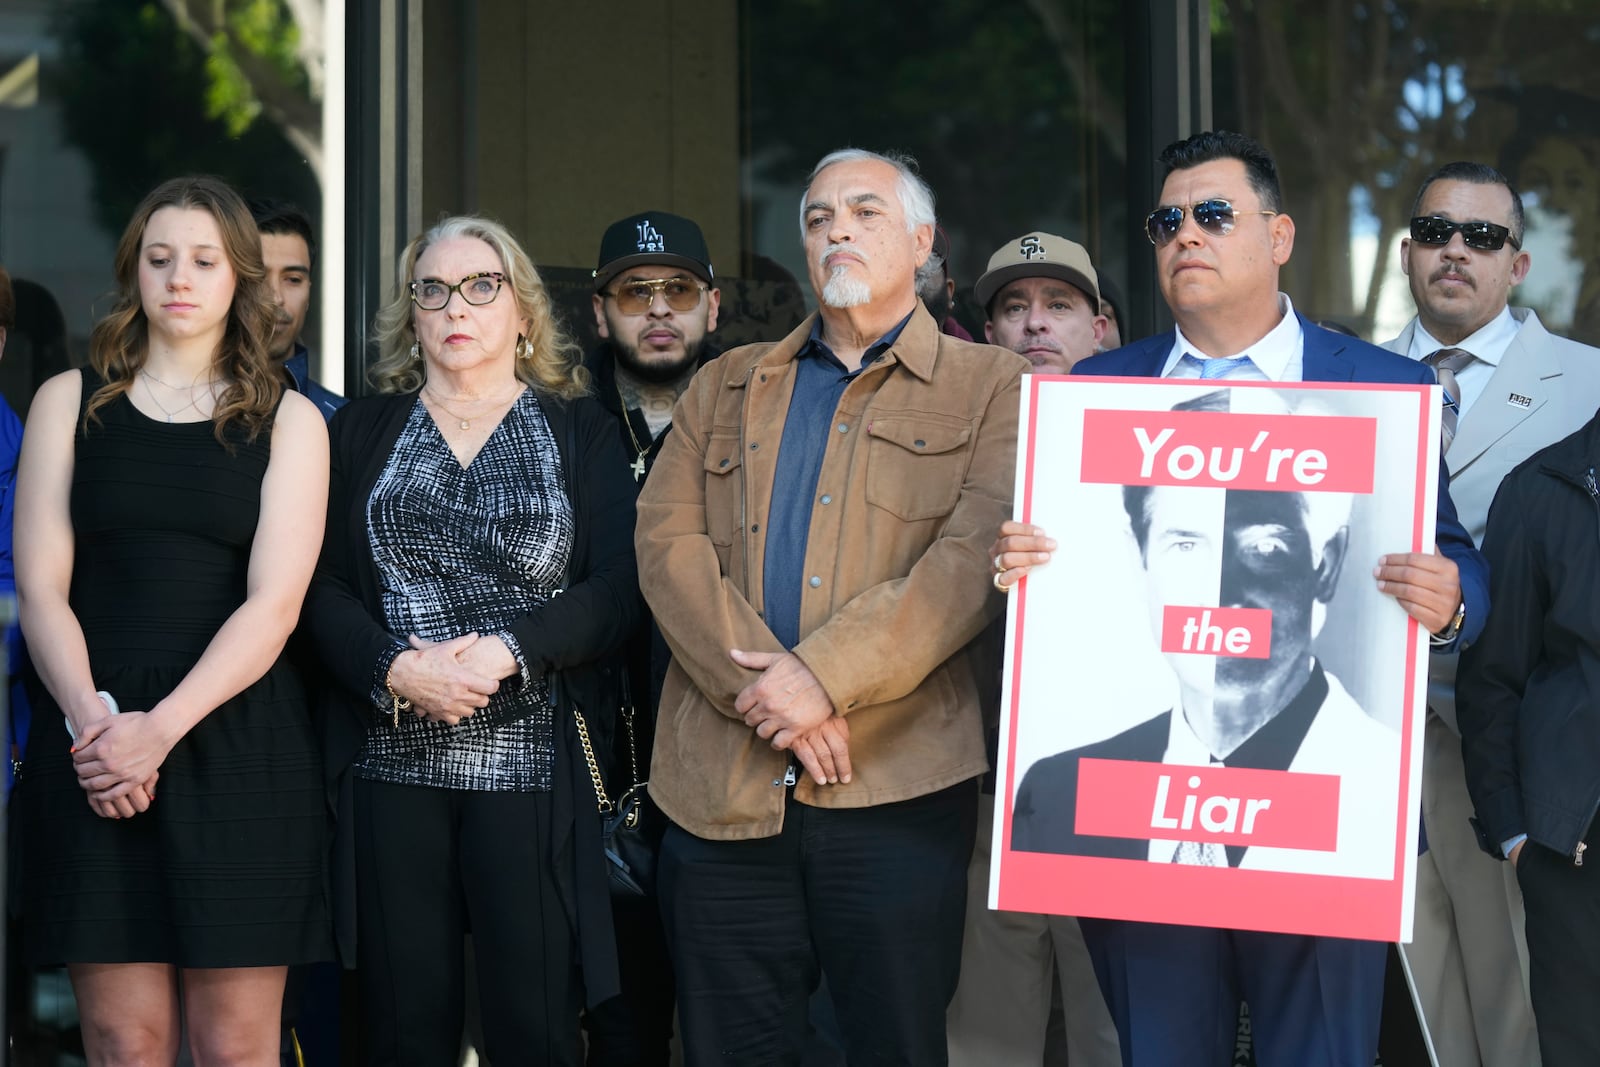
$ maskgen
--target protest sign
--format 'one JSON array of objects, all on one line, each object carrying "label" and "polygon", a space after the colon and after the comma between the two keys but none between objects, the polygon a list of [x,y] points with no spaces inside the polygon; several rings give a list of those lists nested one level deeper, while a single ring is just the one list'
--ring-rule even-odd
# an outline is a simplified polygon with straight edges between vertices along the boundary
[{"label": "protest sign", "polygon": [[1022,391],[1016,515],[1058,540],[1052,563],[1034,570],[1010,597],[990,905],[1001,909],[1386,940],[1410,939],[1429,637],[1373,580],[1372,570],[1383,553],[1433,550],[1439,422],[1437,387],[1095,379],[1031,376]]}]

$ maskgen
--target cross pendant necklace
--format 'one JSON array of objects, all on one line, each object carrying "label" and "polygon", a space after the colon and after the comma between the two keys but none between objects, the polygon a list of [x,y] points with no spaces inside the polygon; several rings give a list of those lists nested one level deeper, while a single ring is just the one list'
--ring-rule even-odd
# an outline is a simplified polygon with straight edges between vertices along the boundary
[{"label": "cross pendant necklace", "polygon": [[632,445],[635,456],[629,467],[636,482],[642,482],[646,473],[646,466],[645,459],[648,449],[640,445],[639,439],[634,430],[631,420],[631,416],[626,399],[622,393],[620,383],[616,383],[616,389],[621,409],[622,418]]}]

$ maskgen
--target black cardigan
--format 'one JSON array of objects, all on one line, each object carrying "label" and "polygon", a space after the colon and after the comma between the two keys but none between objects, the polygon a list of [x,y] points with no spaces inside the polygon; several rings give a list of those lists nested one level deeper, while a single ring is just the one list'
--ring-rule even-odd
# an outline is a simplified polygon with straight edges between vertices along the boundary
[{"label": "black cardigan", "polygon": [[[396,641],[383,625],[380,579],[365,532],[367,502],[417,398],[416,392],[359,399],[339,411],[329,424],[331,463],[327,525],[321,556],[305,606],[305,623],[333,680],[319,695],[328,799],[338,816],[333,865],[336,933],[342,957],[352,966],[355,958],[355,909],[351,766],[379,712],[370,701],[375,669],[382,653]],[[576,528],[567,589],[510,625],[532,675],[562,669],[571,698],[595,718],[618,706],[609,685],[616,671],[600,665],[619,649],[642,612],[633,547],[636,490],[612,420],[593,399],[566,401],[541,395],[539,401],[560,450]],[[553,795],[552,860],[579,946],[588,1004],[596,1004],[617,992],[615,951],[595,795],[584,766],[569,708],[557,708]]]}]

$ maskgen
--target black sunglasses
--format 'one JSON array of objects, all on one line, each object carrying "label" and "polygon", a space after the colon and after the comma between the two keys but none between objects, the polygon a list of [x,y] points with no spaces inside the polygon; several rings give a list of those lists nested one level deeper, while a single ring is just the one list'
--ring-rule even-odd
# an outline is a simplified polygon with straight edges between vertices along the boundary
[{"label": "black sunglasses", "polygon": [[1410,234],[1412,239],[1425,245],[1440,246],[1448,244],[1455,233],[1460,232],[1466,247],[1484,251],[1499,251],[1509,239],[1513,248],[1520,251],[1520,242],[1511,236],[1510,230],[1505,226],[1485,221],[1473,221],[1461,222],[1437,216],[1414,217],[1410,222]]},{"label": "black sunglasses", "polygon": [[1265,210],[1239,211],[1226,199],[1215,198],[1198,202],[1188,206],[1166,206],[1157,208],[1148,215],[1145,221],[1146,236],[1154,246],[1161,247],[1170,243],[1182,227],[1185,216],[1191,212],[1197,225],[1205,232],[1214,236],[1225,236],[1233,232],[1238,215],[1277,215],[1277,211]]}]

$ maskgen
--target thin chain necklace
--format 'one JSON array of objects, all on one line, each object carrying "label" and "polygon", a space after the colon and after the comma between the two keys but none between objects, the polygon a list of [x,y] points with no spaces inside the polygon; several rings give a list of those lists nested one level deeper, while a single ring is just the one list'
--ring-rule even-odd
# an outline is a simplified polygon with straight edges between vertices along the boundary
[{"label": "thin chain necklace", "polygon": [[[141,368],[140,373],[146,380],[146,394],[166,417],[166,423],[176,423],[176,416],[191,408],[199,412],[197,404],[198,399],[194,391],[198,378],[188,387],[189,401],[176,409],[167,409],[148,382],[153,381],[175,392],[182,392],[184,387],[177,387],[163,381],[158,377]],[[216,379],[209,379],[206,384],[210,393],[210,387],[214,385]]]},{"label": "thin chain necklace", "polygon": [[630,465],[630,469],[636,481],[642,481],[646,472],[645,457],[648,449],[642,447],[632,425],[630,412],[619,383],[614,380],[614,384],[621,408],[622,418],[636,456]]},{"label": "thin chain necklace", "polygon": [[[509,401],[504,399],[493,401],[490,407],[469,417],[465,417],[445,405],[437,393],[429,387],[425,387],[423,393],[429,397],[434,404],[457,421],[459,428],[463,431],[470,430],[472,420],[480,418],[497,408],[505,406]],[[520,387],[516,396],[521,396],[522,389]],[[516,400],[515,395],[509,400]]]},{"label": "thin chain necklace", "polygon": [[[141,368],[140,373],[146,377],[176,392],[186,387],[171,385],[152,373],[146,368]],[[196,375],[187,388],[191,393],[200,382],[200,376]],[[207,378],[207,384],[212,386],[215,382],[216,378]]]}]

